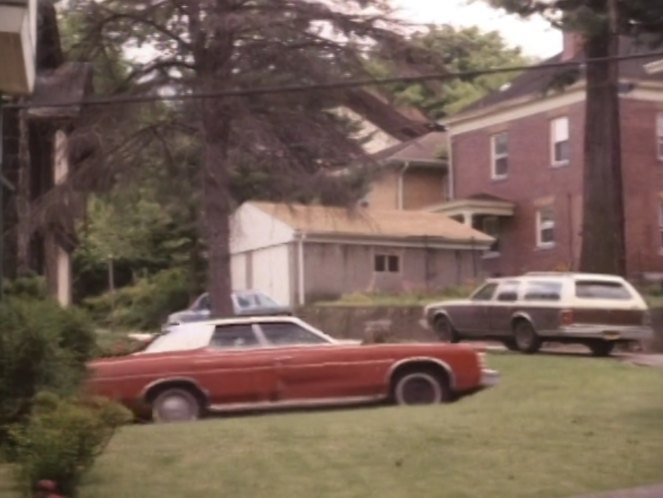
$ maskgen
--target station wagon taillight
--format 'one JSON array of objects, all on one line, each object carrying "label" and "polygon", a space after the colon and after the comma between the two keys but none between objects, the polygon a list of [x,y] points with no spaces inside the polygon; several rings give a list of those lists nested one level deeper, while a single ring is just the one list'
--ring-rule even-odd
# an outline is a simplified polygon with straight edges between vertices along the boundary
[{"label": "station wagon taillight", "polygon": [[560,324],[563,326],[568,326],[574,323],[573,311],[569,309],[564,309],[560,311]]}]

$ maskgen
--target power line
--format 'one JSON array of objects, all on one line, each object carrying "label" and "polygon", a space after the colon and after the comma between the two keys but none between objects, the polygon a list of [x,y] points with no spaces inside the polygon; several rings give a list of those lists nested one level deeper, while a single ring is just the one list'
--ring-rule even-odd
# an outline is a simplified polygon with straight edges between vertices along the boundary
[{"label": "power line", "polygon": [[253,88],[224,90],[205,92],[180,93],[171,95],[124,95],[93,97],[88,99],[64,101],[6,103],[2,109],[54,108],[82,106],[98,106],[166,101],[180,101],[232,97],[244,97],[271,94],[280,94],[357,88],[367,86],[381,86],[399,83],[417,83],[436,80],[440,81],[459,78],[471,79],[479,76],[511,72],[518,72],[528,70],[544,70],[548,69],[580,67],[594,63],[663,57],[663,51],[655,51],[646,53],[607,57],[584,59],[580,60],[529,65],[510,66],[470,71],[435,73],[416,76],[407,76],[383,78],[371,78],[302,85],[269,86]]}]

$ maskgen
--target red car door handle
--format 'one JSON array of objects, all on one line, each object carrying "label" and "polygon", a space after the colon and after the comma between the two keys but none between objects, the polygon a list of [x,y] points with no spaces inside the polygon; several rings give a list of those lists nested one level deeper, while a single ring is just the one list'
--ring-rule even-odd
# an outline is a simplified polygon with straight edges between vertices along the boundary
[{"label": "red car door handle", "polygon": [[276,360],[277,362],[281,362],[291,360],[292,358],[292,356],[285,356],[281,357],[277,357]]}]

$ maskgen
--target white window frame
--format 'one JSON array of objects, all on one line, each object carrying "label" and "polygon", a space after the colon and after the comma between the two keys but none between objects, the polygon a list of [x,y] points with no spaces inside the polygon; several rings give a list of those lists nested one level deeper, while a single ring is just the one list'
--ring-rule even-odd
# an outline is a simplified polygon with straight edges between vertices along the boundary
[{"label": "white window frame", "polygon": [[[491,180],[502,180],[508,178],[509,162],[508,145],[509,139],[507,130],[492,135],[490,140],[491,146]],[[505,137],[507,150],[499,154],[496,150],[497,141],[499,137]],[[501,159],[506,159],[507,169],[506,173],[498,174],[496,168],[497,161]]]},{"label": "white window frame", "polygon": [[570,143],[569,120],[568,116],[562,116],[551,120],[550,123],[550,146],[551,166],[556,167],[563,166],[569,164],[570,157],[560,159],[556,158],[556,144],[567,142],[567,154],[570,156]]},{"label": "white window frame", "polygon": [[656,116],[656,151],[657,157],[659,161],[663,161],[663,112],[658,112]]},{"label": "white window frame", "polygon": [[[536,247],[544,249],[555,247],[555,212],[552,204],[547,206],[543,206],[537,209],[536,214]],[[543,230],[552,229],[553,233],[553,240],[549,241],[544,241],[542,236]],[[543,219],[545,212],[550,212],[552,216],[552,221],[544,221]]]},{"label": "white window frame", "polygon": [[[388,274],[397,275],[402,273],[402,263],[403,263],[401,254],[390,252],[384,252],[376,251],[373,255],[373,272],[377,274]],[[397,259],[398,271],[391,271],[389,268],[389,258],[393,257]],[[384,257],[385,269],[381,271],[376,270],[377,257]]]}]

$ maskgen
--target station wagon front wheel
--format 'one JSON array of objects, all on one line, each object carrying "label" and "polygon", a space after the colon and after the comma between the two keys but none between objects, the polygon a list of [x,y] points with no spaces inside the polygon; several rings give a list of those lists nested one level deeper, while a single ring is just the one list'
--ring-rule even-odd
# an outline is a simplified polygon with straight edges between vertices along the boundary
[{"label": "station wagon front wheel", "polygon": [[152,416],[154,421],[160,423],[193,421],[198,419],[201,414],[201,406],[199,401],[195,395],[189,390],[181,388],[168,388],[158,394],[152,403]]},{"label": "station wagon front wheel", "polygon": [[537,334],[533,326],[529,321],[522,319],[515,321],[513,332],[513,339],[518,350],[524,353],[529,354],[535,353],[541,348],[541,339]]},{"label": "station wagon front wheel", "polygon": [[589,344],[589,347],[593,355],[599,357],[604,357],[609,356],[614,348],[615,344],[614,342],[610,342],[601,340],[597,340]]},{"label": "station wagon front wheel", "polygon": [[443,342],[455,343],[459,341],[458,333],[457,332],[447,317],[443,315],[435,317],[433,324],[433,328],[439,340]]}]

